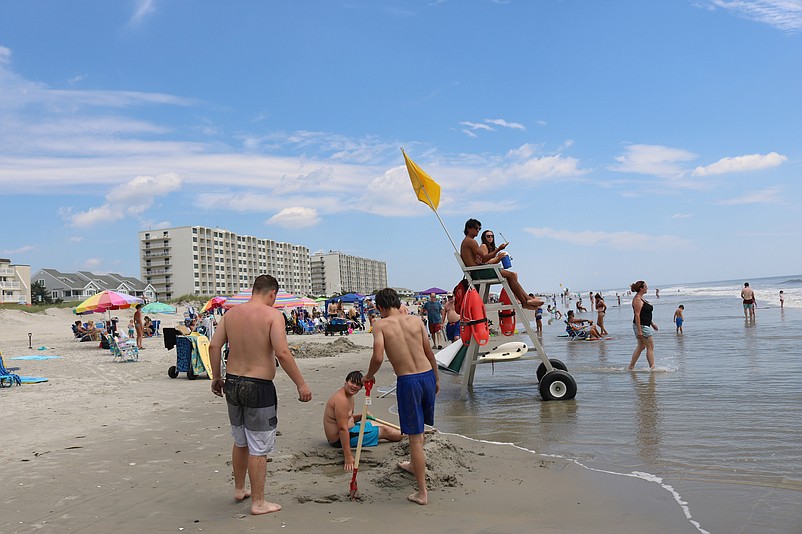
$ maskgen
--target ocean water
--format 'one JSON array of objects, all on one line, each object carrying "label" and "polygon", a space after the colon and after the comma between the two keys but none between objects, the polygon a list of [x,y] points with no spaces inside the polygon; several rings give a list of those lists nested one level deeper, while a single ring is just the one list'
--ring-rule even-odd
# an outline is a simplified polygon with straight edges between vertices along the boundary
[{"label": "ocean water", "polygon": [[[660,328],[655,337],[656,372],[648,371],[644,352],[633,373],[626,370],[636,343],[631,327],[632,309],[625,289],[616,290],[622,297],[621,307],[616,306],[615,290],[604,292],[609,308],[604,322],[613,339],[593,342],[573,341],[557,336],[565,331],[562,320],[544,324],[542,342],[549,357],[563,360],[579,386],[575,401],[543,402],[538,394],[534,376],[537,362],[529,361],[480,366],[467,401],[458,399],[461,377],[443,375],[436,420],[438,429],[488,441],[513,443],[541,454],[565,457],[589,469],[638,476],[664,486],[667,503],[677,508],[700,533],[802,533],[802,284],[802,275],[748,280],[757,297],[756,321],[745,320],[739,293],[745,280],[660,287],[660,298],[656,299],[652,287],[646,297],[654,306],[654,320]],[[685,305],[684,335],[677,335],[671,319],[679,303]],[[785,309],[779,309],[779,289],[785,291]],[[595,312],[580,315],[596,320]]]}]

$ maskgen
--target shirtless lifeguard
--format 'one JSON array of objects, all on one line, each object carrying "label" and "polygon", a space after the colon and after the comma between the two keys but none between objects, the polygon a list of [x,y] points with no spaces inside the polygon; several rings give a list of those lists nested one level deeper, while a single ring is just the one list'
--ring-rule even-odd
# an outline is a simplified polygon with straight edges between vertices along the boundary
[{"label": "shirtless lifeguard", "polygon": [[[500,245],[493,251],[482,254],[476,239],[481,230],[481,223],[475,219],[469,219],[465,224],[464,232],[465,236],[460,247],[460,255],[466,267],[483,265],[492,259],[508,245],[505,243]],[[525,309],[536,310],[543,305],[544,301],[536,297],[530,297],[518,281],[517,273],[506,269],[501,269],[501,274],[507,281],[516,298]],[[477,279],[491,275],[495,276],[494,272],[474,271],[470,276]]]},{"label": "shirtless lifeguard", "polygon": [[[267,456],[274,449],[277,423],[277,396],[273,382],[276,372],[276,357],[285,372],[296,385],[300,402],[308,402],[313,397],[294,360],[287,343],[284,319],[280,311],[272,307],[275,302],[278,286],[276,279],[269,275],[261,275],[254,281],[251,300],[228,311],[217,327],[209,348],[212,371],[211,391],[218,396],[225,395],[234,443],[232,457],[235,487],[235,500],[240,501],[252,496],[251,514],[257,515],[280,511],[281,505],[265,501],[264,492]],[[226,342],[230,342],[225,379],[221,378],[221,351]],[[245,489],[245,474],[249,475],[251,491]]]},{"label": "shirtless lifeguard", "polygon": [[409,436],[411,462],[401,462],[399,467],[414,474],[419,491],[408,496],[409,501],[422,505],[428,504],[428,495],[425,475],[424,424],[434,425],[435,396],[439,390],[439,378],[436,361],[428,342],[428,336],[421,320],[414,316],[402,315],[400,311],[401,302],[397,292],[391,288],[384,288],[376,293],[376,305],[382,318],[373,325],[373,352],[368,371],[362,382],[372,381],[383,362],[385,351],[397,377],[397,387],[396,392],[401,432]]},{"label": "shirtless lifeguard", "polygon": [[357,447],[360,427],[364,423],[363,447],[376,447],[381,439],[393,442],[398,442],[403,438],[400,431],[372,420],[367,414],[354,414],[354,397],[362,388],[362,373],[358,371],[353,371],[346,376],[344,386],[337,390],[330,398],[325,406],[323,423],[326,439],[332,447],[342,448],[344,456],[344,471],[352,471],[354,467],[354,457],[351,449]]}]

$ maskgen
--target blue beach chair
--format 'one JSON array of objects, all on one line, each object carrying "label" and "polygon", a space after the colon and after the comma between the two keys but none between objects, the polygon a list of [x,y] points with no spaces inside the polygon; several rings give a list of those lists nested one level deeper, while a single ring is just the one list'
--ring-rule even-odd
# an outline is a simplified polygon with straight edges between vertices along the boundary
[{"label": "blue beach chair", "polygon": [[15,374],[10,372],[5,368],[4,363],[0,355],[0,387],[10,387],[14,385],[21,385],[22,382],[19,376]]}]

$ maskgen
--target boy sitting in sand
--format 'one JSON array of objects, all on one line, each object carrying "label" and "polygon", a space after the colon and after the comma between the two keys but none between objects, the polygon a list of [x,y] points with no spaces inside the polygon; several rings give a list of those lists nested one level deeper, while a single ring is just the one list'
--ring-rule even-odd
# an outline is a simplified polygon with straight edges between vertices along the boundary
[{"label": "boy sitting in sand", "polygon": [[398,442],[403,438],[400,431],[373,421],[368,414],[354,414],[354,397],[363,387],[363,374],[359,371],[353,371],[346,376],[344,386],[336,391],[327,402],[324,411],[323,425],[326,438],[331,446],[344,449],[344,471],[352,471],[354,466],[354,457],[351,449],[357,447],[360,426],[364,421],[365,427],[363,438],[363,446],[370,447],[378,446],[380,438],[392,442]]},{"label": "boy sitting in sand", "polygon": [[411,501],[421,505],[429,503],[425,475],[424,424],[434,425],[435,396],[439,390],[439,379],[436,363],[425,328],[419,318],[400,313],[401,302],[397,292],[391,288],[384,288],[376,293],[376,305],[382,319],[373,324],[374,341],[372,358],[364,382],[374,381],[375,374],[383,363],[385,351],[397,377],[397,399],[401,432],[409,436],[411,462],[403,462],[398,466],[412,473],[416,478],[418,490],[407,498]]},{"label": "boy sitting in sand", "polygon": [[676,334],[682,334],[683,332],[682,326],[684,321],[683,310],[684,312],[684,305],[679,305],[678,309],[675,312],[674,317],[674,321],[676,325]]}]

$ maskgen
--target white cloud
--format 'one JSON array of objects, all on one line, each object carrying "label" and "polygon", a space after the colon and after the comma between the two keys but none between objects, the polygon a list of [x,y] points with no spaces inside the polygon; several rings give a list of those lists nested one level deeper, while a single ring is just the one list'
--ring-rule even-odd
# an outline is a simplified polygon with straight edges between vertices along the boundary
[{"label": "white cloud", "polygon": [[288,228],[302,228],[314,226],[321,222],[318,212],[314,208],[296,207],[290,207],[283,209],[267,220],[267,224],[276,225]]},{"label": "white cloud", "polygon": [[36,247],[32,245],[25,245],[15,249],[8,249],[0,250],[0,254],[8,255],[12,255],[21,254],[35,249]]},{"label": "white cloud", "polygon": [[503,119],[485,119],[486,123],[492,124],[512,129],[516,129],[526,131],[526,127],[523,124],[514,122],[509,122]]},{"label": "white cloud", "polygon": [[617,232],[557,230],[548,227],[536,228],[529,228],[523,229],[537,238],[548,238],[579,246],[594,246],[624,250],[630,249],[653,250],[661,250],[686,246],[688,242],[680,237],[669,235],[663,235],[655,236],[627,231]]},{"label": "white cloud", "polygon": [[483,123],[478,123],[467,121],[463,121],[458,124],[466,127],[471,130],[476,130],[495,131],[495,129],[488,125]]},{"label": "white cloud", "polygon": [[72,243],[78,243],[82,242],[84,238],[80,236],[71,236],[68,240]]},{"label": "white cloud", "polygon": [[692,216],[691,214],[685,213],[674,213],[671,218],[674,219],[682,219],[691,218]]},{"label": "white cloud", "polygon": [[741,196],[726,200],[719,201],[718,204],[725,205],[767,204],[779,204],[783,202],[782,193],[784,188],[777,186],[761,190],[749,192]]},{"label": "white cloud", "polygon": [[682,163],[696,159],[696,155],[686,150],[657,145],[632,144],[626,147],[624,154],[615,158],[618,163],[609,169],[620,172],[652,175],[664,178],[680,178],[684,172]]},{"label": "white cloud", "polygon": [[477,138],[478,136],[478,135],[471,131],[467,129],[463,129],[462,132],[463,133],[472,138]]},{"label": "white cloud", "polygon": [[179,189],[182,184],[182,178],[175,173],[166,173],[155,176],[139,176],[111,190],[106,196],[106,201],[103,205],[81,212],[75,213],[71,210],[66,210],[65,213],[73,226],[80,227],[85,227],[104,222],[119,220],[132,215],[138,215],[152,206],[156,198],[164,196]]},{"label": "white cloud", "polygon": [[802,1],[798,0],[712,0],[713,6],[731,11],[747,19],[767,24],[783,31],[792,32],[802,29]]},{"label": "white cloud", "polygon": [[12,51],[8,48],[0,45],[0,65],[9,64],[11,61]]},{"label": "white cloud", "polygon": [[135,11],[133,15],[130,20],[130,24],[138,24],[148,15],[155,12],[155,0],[138,0]]},{"label": "white cloud", "polygon": [[538,145],[529,143],[525,143],[527,144],[522,145],[516,149],[512,149],[508,151],[507,156],[508,158],[517,159],[527,159],[533,157],[535,153],[539,152],[542,148],[542,145]]},{"label": "white cloud", "polygon": [[772,152],[764,155],[756,154],[733,157],[725,157],[714,163],[706,166],[699,166],[692,172],[693,176],[705,176],[759,170],[778,166],[787,161],[787,157],[776,152]]},{"label": "white cloud", "polygon": [[522,162],[514,163],[506,168],[500,170],[499,174],[526,181],[534,181],[543,180],[551,178],[570,177],[582,175],[589,171],[579,169],[580,163],[578,159],[570,157],[565,157],[561,155],[554,155],[552,156],[536,157],[528,159]]},{"label": "white cloud", "polygon": [[102,259],[98,258],[88,258],[82,263],[81,267],[85,270],[91,270],[96,268],[102,264]]}]

